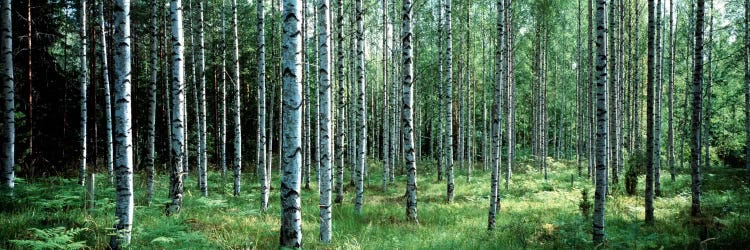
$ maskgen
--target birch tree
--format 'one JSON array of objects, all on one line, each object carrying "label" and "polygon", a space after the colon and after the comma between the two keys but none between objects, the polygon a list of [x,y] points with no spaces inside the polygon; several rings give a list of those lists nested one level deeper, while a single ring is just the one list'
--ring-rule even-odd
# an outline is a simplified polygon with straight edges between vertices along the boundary
[{"label": "birch tree", "polygon": [[414,72],[412,39],[413,35],[412,18],[412,0],[403,0],[402,5],[402,33],[401,37],[402,41],[402,65],[403,69],[402,90],[402,136],[404,144],[406,166],[407,170],[406,201],[406,215],[408,220],[418,224],[417,211],[417,172],[414,143],[414,122],[412,108],[414,104],[413,91],[414,91],[413,82],[413,76]]},{"label": "birch tree", "polygon": [[496,215],[500,207],[499,200],[499,185],[502,149],[501,133],[502,119],[502,110],[504,79],[503,57],[504,41],[505,37],[504,28],[504,10],[505,12],[504,0],[497,0],[497,13],[496,20],[498,36],[495,51],[495,73],[494,100],[494,111],[492,121],[492,143],[493,147],[490,190],[490,204],[488,220],[488,230],[493,231],[496,226]]},{"label": "birch tree", "polygon": [[268,197],[270,188],[267,184],[269,183],[268,179],[270,175],[266,170],[266,145],[267,147],[265,129],[266,129],[265,122],[266,105],[265,98],[265,79],[266,75],[265,68],[265,27],[264,7],[263,0],[257,0],[257,11],[258,19],[257,23],[258,35],[258,73],[257,77],[258,91],[258,129],[257,134],[258,138],[257,147],[257,168],[261,170],[261,210],[267,209],[268,205]]},{"label": "birch tree", "polygon": [[700,160],[701,134],[701,129],[700,125],[701,121],[702,99],[703,69],[703,30],[704,24],[705,0],[697,0],[695,31],[694,32],[695,38],[694,55],[693,53],[694,63],[691,103],[692,110],[691,117],[691,126],[690,143],[691,149],[690,154],[691,176],[691,192],[692,196],[691,205],[691,216],[699,216],[702,214],[701,209],[701,189],[702,181]]},{"label": "birch tree", "polygon": [[205,58],[204,18],[204,0],[198,0],[198,47],[199,51],[198,58],[198,76],[200,77],[198,89],[198,104],[200,111],[199,117],[197,118],[199,121],[199,133],[198,172],[199,179],[198,184],[202,196],[208,196],[207,177],[206,133],[206,93]]},{"label": "birch tree", "polygon": [[337,75],[335,78],[338,88],[338,107],[338,118],[336,121],[336,129],[337,133],[336,146],[335,150],[337,167],[335,187],[336,196],[334,202],[340,204],[343,200],[344,168],[345,168],[344,151],[345,128],[344,123],[346,115],[344,99],[345,101],[344,66],[344,44],[343,31],[344,9],[343,0],[337,0],[337,9],[336,24],[337,30],[335,47],[337,55],[336,65]]},{"label": "birch tree", "polygon": [[111,106],[110,85],[108,67],[107,46],[104,13],[104,1],[100,1],[98,5],[99,11],[99,24],[102,42],[101,51],[101,56],[102,64],[101,64],[104,89],[104,97],[105,101],[104,108],[106,124],[106,150],[107,148],[105,163],[107,167],[109,180],[110,184],[114,182],[113,165],[113,154],[112,115]]},{"label": "birch tree", "polygon": [[173,120],[171,127],[172,142],[171,151],[172,163],[170,175],[170,195],[171,203],[167,206],[166,214],[171,215],[179,212],[182,205],[183,191],[183,162],[184,152],[182,149],[185,142],[182,117],[182,112],[184,112],[185,99],[184,58],[184,40],[183,27],[182,4],[181,0],[172,0],[170,3],[171,27],[172,55],[171,83],[172,109],[171,111]]},{"label": "birch tree", "polygon": [[116,207],[115,215],[117,219],[115,230],[116,234],[113,238],[112,249],[118,249],[123,245],[128,245],[131,239],[131,231],[134,213],[133,160],[131,101],[131,63],[130,0],[116,0],[114,8],[114,41],[116,45],[114,57],[115,75],[115,83],[114,87],[115,95],[115,121],[114,132],[116,136],[114,147],[114,162],[116,173]]},{"label": "birch tree", "polygon": [[240,78],[238,33],[237,22],[238,24],[237,14],[237,0],[232,0],[232,11],[233,47],[234,45],[232,58],[233,64],[233,77],[231,77],[233,83],[233,87],[231,92],[232,96],[232,114],[233,121],[232,123],[234,131],[233,148],[234,186],[234,196],[239,196],[240,192],[241,172],[241,138],[240,99]]},{"label": "birch tree", "polygon": [[674,2],[670,0],[669,11],[669,63],[668,96],[668,126],[667,149],[667,160],[670,171],[671,180],[675,182],[675,171],[674,138],[674,98],[674,88],[675,66],[675,53],[674,18]]},{"label": "birch tree", "polygon": [[2,88],[3,96],[2,155],[0,155],[2,167],[2,176],[0,179],[2,181],[0,189],[7,189],[5,194],[13,194],[15,178],[14,171],[15,157],[14,159],[15,149],[15,101],[13,64],[12,43],[12,21],[11,17],[12,13],[11,0],[2,0],[0,3],[0,19],[2,26],[0,29],[0,52],[2,55],[2,68],[0,72],[0,77],[3,84]]},{"label": "birch tree", "polygon": [[654,197],[654,160],[655,155],[654,148],[654,93],[655,71],[655,41],[654,37],[656,28],[655,23],[655,12],[654,0],[648,0],[648,36],[647,85],[647,122],[646,126],[647,140],[647,156],[645,192],[645,222],[650,225],[654,220],[654,209],[653,205]]},{"label": "birch tree", "polygon": [[[149,115],[145,163],[147,171],[147,185],[146,198],[148,204],[153,198],[154,191],[155,159],[154,161],[155,153],[156,115],[156,102],[158,73],[158,35],[158,8],[152,8],[151,13],[151,34],[150,57],[151,71],[149,87]],[[151,6],[157,6],[157,0],[151,0]]]},{"label": "birch tree", "polygon": [[445,101],[446,108],[445,121],[446,131],[445,135],[447,143],[446,148],[446,156],[447,196],[447,201],[451,203],[454,199],[454,184],[453,161],[453,120],[452,93],[453,69],[452,34],[452,18],[451,9],[452,0],[445,0],[445,6],[444,17],[446,37],[446,53],[445,58],[446,62],[445,75]]},{"label": "birch tree", "polygon": [[301,56],[302,50],[301,29],[302,5],[301,0],[283,0],[283,14],[284,18],[283,35],[283,68],[282,72],[283,82],[283,137],[282,144],[283,170],[280,193],[281,197],[281,214],[280,247],[285,248],[301,248],[302,244],[301,205],[301,171],[302,157],[301,153],[302,123],[302,112],[300,108],[302,104],[302,77],[301,66],[302,60]]},{"label": "birch tree", "polygon": [[318,146],[320,154],[319,188],[320,196],[320,241],[326,243],[331,242],[332,228],[332,211],[331,196],[332,174],[332,161],[331,156],[333,152],[331,140],[334,131],[332,129],[332,106],[330,73],[331,51],[329,45],[331,41],[330,36],[331,28],[330,23],[331,19],[330,6],[330,0],[318,0],[317,6],[318,46],[319,85],[318,89],[319,93],[319,129]]},{"label": "birch tree", "polygon": [[605,224],[604,220],[607,184],[606,146],[607,132],[607,123],[606,92],[607,76],[607,50],[605,41],[607,35],[607,31],[605,17],[605,10],[606,0],[596,0],[596,67],[596,112],[597,116],[596,147],[596,181],[594,207],[593,226],[593,241],[596,243],[604,242],[605,238],[604,230]]},{"label": "birch tree", "polygon": [[85,183],[87,156],[87,90],[88,80],[87,51],[88,43],[87,32],[86,23],[87,25],[86,17],[87,15],[86,0],[81,0],[81,7],[79,10],[81,26],[79,31],[81,40],[80,69],[79,89],[81,96],[79,100],[81,118],[80,123],[79,142],[80,146],[79,165],[79,184],[83,186]]},{"label": "birch tree", "polygon": [[744,51],[744,80],[745,102],[745,117],[746,145],[745,149],[746,155],[746,160],[745,164],[747,175],[748,180],[750,180],[750,28],[747,26],[750,25],[750,0],[745,0],[744,3],[745,10],[744,17],[744,44],[745,42]]},{"label": "birch tree", "polygon": [[364,37],[364,8],[363,0],[355,0],[356,11],[355,17],[356,21],[356,65],[358,92],[358,113],[359,115],[357,127],[358,138],[357,145],[357,182],[356,180],[357,190],[355,206],[357,213],[361,215],[363,201],[364,183],[365,168],[366,162],[367,138],[367,118],[366,97],[365,90],[366,86],[365,79],[365,61],[364,48],[365,44]]}]

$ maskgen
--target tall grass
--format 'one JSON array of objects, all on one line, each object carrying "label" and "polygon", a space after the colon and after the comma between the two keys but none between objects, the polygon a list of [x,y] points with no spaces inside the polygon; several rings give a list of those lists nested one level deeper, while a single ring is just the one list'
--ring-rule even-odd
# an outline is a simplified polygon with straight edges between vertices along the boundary
[{"label": "tall grass", "polygon": [[[486,231],[489,202],[489,174],[477,167],[471,183],[466,183],[464,178],[457,178],[455,202],[445,202],[446,185],[436,181],[435,165],[430,161],[418,165],[418,207],[419,225],[409,223],[405,217],[405,177],[400,175],[385,193],[380,188],[381,166],[374,161],[369,162],[370,180],[365,192],[365,202],[361,217],[356,214],[353,204],[353,187],[346,186],[344,203],[333,206],[333,241],[329,244],[318,243],[318,193],[316,184],[302,192],[303,243],[305,248],[332,249],[584,249],[597,247],[591,243],[591,221],[580,213],[581,189],[594,190],[586,177],[577,177],[575,163],[550,159],[550,179],[546,182],[530,161],[523,160],[516,164],[510,190],[501,189],[502,200],[496,231]],[[164,216],[164,205],[167,201],[168,177],[162,174],[156,177],[156,200],[145,206],[145,177],[136,175],[136,205],[133,232],[132,249],[277,249],[280,216],[278,176],[274,177],[268,212],[259,211],[259,182],[249,170],[243,179],[242,196],[233,197],[230,179],[222,180],[216,171],[209,174],[210,197],[200,197],[193,177],[187,182],[183,209],[179,214],[169,217]],[[744,248],[750,244],[750,189],[743,183],[741,170],[714,167],[705,173],[703,208],[706,216],[699,218],[689,217],[690,176],[682,172],[674,183],[665,177],[662,182],[664,195],[655,200],[656,223],[652,226],[643,225],[643,196],[626,196],[622,183],[617,186],[611,185],[606,207],[606,247],[618,249],[679,248],[696,248],[701,244],[697,234],[703,229],[711,238],[702,245],[713,248]],[[73,242],[83,241],[91,248],[106,248],[114,221],[114,188],[105,181],[97,183],[96,209],[87,212],[82,201],[84,189],[71,179],[53,177],[31,181],[19,180],[14,201],[4,197],[0,202],[0,248],[24,249],[10,240],[40,240],[31,228],[45,229],[60,228],[84,230],[74,236]],[[638,194],[643,194],[643,176],[639,177]],[[458,177],[465,174],[461,168],[457,170]]]}]

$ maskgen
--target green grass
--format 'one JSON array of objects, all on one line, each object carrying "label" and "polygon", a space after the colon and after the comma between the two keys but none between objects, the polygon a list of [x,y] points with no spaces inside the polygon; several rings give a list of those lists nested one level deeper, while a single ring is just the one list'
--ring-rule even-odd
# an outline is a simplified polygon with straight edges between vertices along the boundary
[{"label": "green grass", "polygon": [[[549,180],[545,182],[541,173],[533,168],[528,161],[522,160],[514,167],[514,174],[509,191],[501,185],[502,203],[495,232],[486,232],[489,201],[489,174],[476,167],[471,183],[467,183],[463,171],[457,168],[455,202],[445,203],[445,182],[436,182],[435,163],[423,162],[418,169],[418,206],[419,226],[407,222],[405,216],[405,177],[397,177],[386,193],[381,190],[381,166],[370,162],[371,177],[365,192],[365,200],[362,216],[356,215],[353,203],[354,195],[353,188],[347,185],[344,204],[333,206],[333,241],[329,244],[318,243],[318,188],[311,182],[311,190],[303,190],[303,244],[305,248],[328,249],[587,249],[596,247],[591,241],[591,220],[582,216],[578,208],[582,189],[589,189],[589,200],[593,203],[593,189],[588,179],[575,177],[576,170],[573,162],[551,160]],[[132,249],[238,249],[243,248],[278,249],[279,215],[278,171],[275,172],[269,211],[259,212],[259,186],[251,171],[244,175],[241,197],[232,197],[231,177],[223,181],[218,173],[212,172],[209,177],[210,197],[200,197],[194,175],[186,183],[183,210],[177,215],[165,217],[163,203],[167,202],[168,176],[159,175],[156,182],[156,200],[148,207],[144,201],[145,182],[141,175],[135,176],[136,200]],[[743,170],[715,167],[704,172],[703,218],[688,217],[690,202],[690,176],[682,172],[673,183],[666,171],[662,176],[663,197],[655,199],[655,225],[643,225],[643,198],[625,196],[623,187],[612,187],[606,206],[606,229],[607,241],[603,247],[618,249],[696,248],[701,244],[697,234],[704,229],[710,238],[702,244],[710,248],[744,248],[750,245],[750,190],[742,180]],[[22,248],[9,240],[39,240],[31,228],[48,229],[63,227],[67,229],[83,229],[71,242],[85,241],[87,247],[98,249],[107,247],[114,219],[114,188],[107,183],[105,176],[99,176],[97,182],[97,208],[88,212],[83,208],[83,187],[77,185],[75,179],[47,178],[30,181],[19,179],[14,202],[4,198],[0,204],[0,248]],[[639,194],[643,195],[643,175],[639,181]]]}]

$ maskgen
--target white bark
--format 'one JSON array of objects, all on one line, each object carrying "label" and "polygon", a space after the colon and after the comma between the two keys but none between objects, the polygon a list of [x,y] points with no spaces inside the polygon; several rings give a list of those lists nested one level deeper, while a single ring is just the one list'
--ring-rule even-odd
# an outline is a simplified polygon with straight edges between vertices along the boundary
[{"label": "white bark", "polygon": [[330,23],[331,17],[329,0],[318,0],[317,10],[318,16],[318,43],[319,47],[318,51],[319,81],[319,97],[318,101],[319,105],[319,142],[318,146],[320,154],[319,188],[320,196],[320,241],[327,243],[331,241],[332,228],[331,213],[332,215],[331,196],[332,172],[332,157],[333,151],[331,138],[333,134],[332,125],[331,84],[329,72],[330,72],[331,50],[329,46],[331,41],[330,37],[331,29]]},{"label": "white bark", "polygon": [[343,0],[337,0],[337,15],[336,19],[337,35],[335,49],[336,47],[337,58],[336,63],[337,73],[338,77],[335,78],[338,88],[338,107],[338,117],[336,121],[336,132],[338,133],[336,141],[336,150],[335,148],[337,166],[335,190],[336,194],[335,202],[340,204],[343,200],[343,188],[345,163],[344,158],[345,120],[346,115],[344,102],[345,98],[344,77],[344,50],[343,29],[344,11]]},{"label": "white bark", "polygon": [[302,104],[302,74],[301,55],[302,51],[301,30],[301,22],[299,21],[302,16],[301,0],[283,0],[284,31],[283,38],[283,68],[282,72],[283,82],[283,136],[282,148],[283,164],[283,170],[280,193],[281,197],[281,215],[280,248],[301,248],[302,243],[301,206],[301,173],[302,157],[301,153],[302,135],[302,112],[301,108]]},{"label": "white bark", "polygon": [[237,196],[240,194],[241,158],[241,139],[240,102],[239,53],[237,19],[237,4],[236,0],[232,0],[232,19],[234,48],[232,58],[234,67],[232,81],[233,79],[232,100],[233,104],[232,105],[233,112],[232,113],[234,134],[233,145],[234,152],[233,155],[234,177],[234,195]]},{"label": "white bark", "polygon": [[0,52],[2,55],[2,68],[0,71],[0,79],[3,83],[2,89],[3,95],[3,108],[2,155],[0,155],[2,167],[2,176],[0,177],[1,183],[0,189],[7,189],[7,194],[12,194],[14,187],[14,168],[15,160],[14,156],[15,142],[15,116],[13,60],[12,47],[11,0],[2,0],[0,3],[0,17],[3,25],[0,29]]},{"label": "white bark", "polygon": [[110,86],[107,56],[107,46],[104,14],[103,1],[99,2],[99,23],[102,41],[101,53],[102,65],[102,73],[104,89],[105,108],[106,132],[106,145],[107,151],[105,159],[108,173],[110,185],[114,181],[113,168],[113,151],[112,118],[111,103]]},{"label": "white bark", "polygon": [[172,72],[171,76],[172,86],[171,92],[172,100],[172,117],[173,119],[171,127],[172,141],[172,165],[170,179],[170,197],[172,201],[167,210],[167,215],[178,213],[182,205],[183,187],[183,169],[183,146],[186,141],[184,137],[183,124],[182,120],[185,102],[185,95],[184,88],[185,84],[184,75],[184,40],[182,14],[182,5],[181,0],[172,0],[170,5],[172,45]]},{"label": "white bark", "polygon": [[357,145],[357,190],[355,206],[357,213],[361,215],[363,202],[364,180],[366,161],[367,139],[367,119],[366,96],[365,91],[366,85],[365,80],[364,31],[364,21],[363,23],[364,13],[363,0],[356,0],[356,42],[356,65],[358,92],[358,111],[359,117],[357,127],[358,138]]},{"label": "white bark", "polygon": [[604,221],[607,184],[607,175],[606,154],[607,150],[606,145],[607,133],[607,118],[606,100],[607,66],[607,60],[606,37],[607,33],[605,17],[606,0],[596,0],[596,68],[596,152],[596,174],[596,179],[593,222],[593,241],[597,243],[603,242],[605,238],[604,229],[605,226]]},{"label": "white bark", "polygon": [[114,132],[115,136],[114,147],[114,162],[116,174],[116,207],[115,216],[117,220],[115,227],[117,235],[112,238],[119,238],[114,240],[113,248],[117,249],[120,245],[129,245],[134,213],[133,160],[131,102],[131,59],[130,0],[115,0],[114,23],[115,30],[114,34],[115,50],[114,60],[115,72],[114,98],[115,102],[115,119]]},{"label": "white bark", "polygon": [[204,26],[204,0],[198,0],[198,37],[199,47],[198,62],[198,72],[200,79],[198,89],[199,106],[200,112],[198,119],[199,121],[199,132],[198,171],[199,180],[198,183],[202,196],[208,196],[207,177],[207,166],[206,143],[206,87],[205,64],[205,49]]},{"label": "white bark", "polygon": [[[155,171],[154,167],[155,161],[155,149],[156,103],[158,72],[158,17],[158,8],[152,8],[151,13],[151,45],[150,49],[151,77],[149,87],[149,118],[148,125],[146,157],[147,179],[147,188],[146,199],[148,204],[152,200],[154,192],[154,177]],[[157,0],[151,0],[152,6],[157,6]]]},{"label": "white bark", "polygon": [[499,185],[502,149],[502,134],[501,129],[502,123],[502,114],[503,90],[505,83],[503,63],[504,31],[504,14],[505,8],[503,0],[497,0],[497,17],[496,15],[498,36],[496,44],[495,61],[495,73],[494,102],[494,112],[492,120],[492,139],[493,143],[491,177],[490,205],[488,219],[488,230],[493,231],[496,225],[496,215],[500,207],[499,200]]},{"label": "white bark", "polygon": [[446,70],[445,75],[446,87],[445,92],[446,104],[446,116],[445,120],[446,132],[445,134],[447,143],[446,154],[447,158],[446,163],[447,187],[447,198],[448,202],[452,202],[454,198],[454,184],[453,161],[453,126],[452,128],[453,120],[453,111],[452,104],[453,100],[452,95],[453,68],[452,35],[452,25],[451,16],[452,18],[451,8],[452,0],[446,0],[445,5],[445,16],[444,20],[446,23],[445,31],[447,32],[446,37]]},{"label": "white bark", "polygon": [[81,7],[79,11],[81,21],[80,34],[81,39],[80,70],[80,94],[81,96],[79,101],[81,118],[79,138],[80,147],[79,166],[79,184],[84,186],[85,182],[87,157],[87,149],[86,145],[87,139],[87,93],[88,77],[87,54],[87,50],[88,44],[87,40],[86,15],[86,0],[81,0]]},{"label": "white bark", "polygon": [[402,123],[402,133],[405,150],[405,156],[407,172],[406,199],[406,215],[408,220],[418,224],[417,211],[417,171],[414,144],[414,115],[412,111],[412,106],[414,105],[413,86],[413,74],[414,76],[412,37],[413,37],[412,16],[413,11],[411,0],[403,0],[402,7],[402,45],[401,47],[403,68],[402,91],[402,99],[403,107],[401,115]]},{"label": "white bark", "polygon": [[257,149],[257,168],[261,170],[261,210],[267,209],[268,203],[269,188],[268,183],[269,174],[266,170],[266,151],[265,117],[266,113],[265,108],[265,48],[265,25],[263,0],[257,0],[257,9],[258,21],[257,26],[259,34],[258,35],[258,51],[259,55],[258,60],[258,73],[257,77],[258,91],[258,129],[257,134],[258,138]]}]

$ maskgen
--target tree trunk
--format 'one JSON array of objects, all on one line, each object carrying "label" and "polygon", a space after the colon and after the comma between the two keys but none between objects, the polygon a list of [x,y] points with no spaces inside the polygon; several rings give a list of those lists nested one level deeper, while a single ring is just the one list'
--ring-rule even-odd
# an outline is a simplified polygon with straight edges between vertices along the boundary
[{"label": "tree trunk", "polygon": [[605,241],[605,219],[604,221],[607,184],[607,172],[606,157],[607,147],[606,149],[608,111],[606,107],[606,86],[608,74],[607,73],[607,56],[606,39],[607,33],[605,15],[606,0],[597,0],[596,5],[596,45],[596,98],[597,129],[596,134],[596,179],[593,224],[593,240],[596,244]]},{"label": "tree trunk", "polygon": [[661,114],[662,92],[662,85],[663,59],[662,36],[662,0],[657,0],[656,19],[656,39],[655,44],[656,48],[656,65],[655,72],[656,76],[655,81],[655,89],[656,93],[654,105],[655,118],[654,131],[654,148],[655,152],[654,167],[654,192],[655,196],[660,197],[661,195],[661,184],[660,180],[661,174]]},{"label": "tree trunk", "polygon": [[655,159],[654,142],[654,104],[654,97],[655,69],[655,44],[656,40],[654,39],[656,26],[654,9],[654,0],[648,0],[648,36],[647,85],[647,132],[647,156],[645,192],[645,222],[648,224],[653,224],[654,218],[654,209],[653,205],[654,199],[654,164]]},{"label": "tree trunk", "polygon": [[258,97],[258,127],[257,134],[258,138],[257,147],[257,169],[260,169],[261,177],[261,210],[266,210],[268,206],[268,200],[270,188],[267,184],[270,183],[268,179],[270,175],[266,170],[266,144],[265,124],[266,120],[265,81],[266,74],[265,69],[266,64],[265,53],[265,23],[264,4],[262,0],[257,0],[257,9],[258,49],[257,81],[258,87],[257,93]]},{"label": "tree trunk", "polygon": [[357,190],[355,207],[358,215],[361,215],[363,201],[364,183],[364,179],[366,164],[367,134],[367,121],[366,96],[365,89],[366,85],[365,80],[365,61],[364,48],[365,44],[364,39],[364,11],[363,0],[356,0],[356,23],[357,27],[356,32],[356,50],[357,61],[356,65],[358,92],[358,111],[359,117],[357,133],[358,133],[357,152]]},{"label": "tree trunk", "polygon": [[697,0],[695,35],[694,58],[694,64],[691,105],[692,106],[691,125],[691,136],[690,140],[691,148],[690,158],[691,172],[691,191],[692,195],[691,212],[691,216],[699,216],[702,214],[701,209],[701,187],[702,181],[700,161],[701,133],[700,125],[701,121],[702,99],[703,67],[703,35],[705,0]]},{"label": "tree trunk", "polygon": [[345,132],[345,122],[346,116],[344,99],[345,101],[344,60],[344,53],[345,49],[344,45],[343,32],[344,9],[343,0],[337,0],[337,9],[336,24],[337,30],[335,47],[337,55],[336,65],[337,75],[335,79],[338,87],[338,107],[338,118],[336,121],[336,127],[337,135],[335,149],[337,169],[336,175],[335,190],[336,194],[335,203],[340,204],[343,202],[344,169],[345,167],[344,155]]},{"label": "tree trunk", "polygon": [[444,19],[446,26],[445,31],[447,32],[446,37],[446,64],[445,81],[446,87],[445,91],[446,113],[446,133],[445,135],[447,143],[446,154],[447,159],[446,162],[447,188],[447,200],[450,204],[454,199],[454,184],[453,161],[453,109],[452,105],[453,101],[452,92],[453,73],[452,28],[452,15],[451,11],[452,0],[445,0],[445,15]]},{"label": "tree trunk", "polygon": [[[119,249],[120,246],[129,244],[131,239],[131,231],[134,213],[133,162],[131,100],[131,61],[130,2],[126,0],[116,0],[115,4],[114,39],[116,46],[114,58],[115,74],[115,119],[114,134],[116,135],[114,147],[114,163],[116,171],[116,208],[115,215],[117,219],[117,223],[114,228],[117,235],[113,236],[112,249]],[[173,20],[181,21],[181,14],[177,13],[178,8],[173,0]],[[176,99],[175,103],[181,103],[184,99]],[[178,118],[176,123],[180,122]]]},{"label": "tree trunk", "polygon": [[114,183],[113,164],[113,148],[112,125],[112,118],[110,88],[107,55],[107,48],[106,33],[104,17],[104,3],[102,0],[99,4],[99,22],[102,39],[101,55],[102,61],[101,67],[102,69],[102,74],[104,89],[104,97],[105,101],[104,108],[106,123],[106,142],[107,154],[105,159],[108,172],[108,175],[110,184]]},{"label": "tree trunk", "polygon": [[333,151],[331,140],[333,133],[332,126],[331,83],[329,73],[330,72],[331,50],[329,46],[330,42],[330,21],[331,17],[329,0],[319,0],[318,5],[318,43],[319,47],[318,51],[319,79],[319,112],[320,117],[319,121],[320,125],[319,139],[320,159],[319,185],[320,199],[320,241],[326,243],[331,242],[332,230],[332,212],[331,197],[332,171],[332,160],[331,155]]},{"label": "tree trunk", "polygon": [[301,149],[302,110],[300,109],[302,102],[302,75],[301,66],[302,40],[300,36],[302,11],[301,0],[284,0],[283,14],[284,18],[283,57],[283,86],[284,92],[283,105],[284,109],[283,114],[283,162],[284,171],[282,176],[280,193],[281,197],[281,211],[280,248],[301,248],[302,243],[301,192],[301,173],[302,155],[298,153]]},{"label": "tree trunk", "polygon": [[240,77],[239,54],[237,19],[237,0],[232,0],[232,23],[234,47],[232,61],[233,59],[233,77],[229,78],[233,80],[232,97],[232,107],[233,111],[231,115],[233,119],[232,123],[234,131],[233,148],[234,186],[234,196],[239,196],[240,192],[241,172],[241,127],[240,112],[241,108],[240,95]]},{"label": "tree trunk", "polygon": [[3,83],[3,111],[2,136],[2,155],[0,155],[2,167],[2,177],[0,177],[1,183],[0,189],[6,189],[4,193],[11,195],[13,194],[15,177],[14,172],[15,158],[15,108],[14,75],[12,47],[12,20],[11,15],[12,13],[10,0],[2,0],[0,3],[0,19],[3,25],[0,31],[0,53],[2,53],[2,70],[0,73],[0,77]]},{"label": "tree trunk", "polygon": [[674,3],[670,0],[669,13],[669,69],[668,98],[668,127],[667,150],[667,156],[668,166],[670,170],[670,175],[673,182],[675,181],[675,172],[674,139],[674,128],[673,124],[674,116],[674,96],[675,56],[674,20]]},{"label": "tree trunk", "polygon": [[745,166],[746,168],[748,181],[750,181],[750,28],[747,26],[750,25],[750,0],[745,0],[744,7],[745,7],[744,32],[744,44],[745,42],[744,51],[744,78],[745,100],[745,117],[746,145],[745,149],[746,155],[746,161]]},{"label": "tree trunk", "polygon": [[204,26],[204,0],[198,0],[198,47],[199,51],[198,58],[198,72],[200,79],[198,89],[199,106],[200,112],[198,119],[199,121],[199,150],[198,154],[199,158],[198,171],[198,184],[202,196],[208,196],[207,175],[206,134],[207,129],[206,116],[206,88],[205,49]]},{"label": "tree trunk", "polygon": [[86,5],[86,0],[81,0],[81,8],[79,11],[81,21],[80,34],[81,39],[80,70],[81,70],[80,74],[80,113],[81,115],[79,136],[80,150],[81,150],[79,158],[79,185],[84,185],[85,183],[87,156],[87,90],[88,80],[87,51],[88,44],[87,40],[86,23],[87,25],[86,16],[87,12]]},{"label": "tree trunk", "polygon": [[[382,0],[383,10],[382,18],[383,20],[383,29],[382,52],[383,62],[382,60],[383,74],[382,78],[383,82],[383,115],[380,117],[388,117],[389,113],[388,84],[388,60],[387,56],[388,44],[388,11],[388,0]],[[388,156],[389,151],[385,149],[389,147],[388,143],[391,141],[386,138],[390,135],[390,129],[389,127],[390,123],[389,119],[383,119],[381,124],[382,124],[381,136],[382,140],[382,159],[383,165],[382,188],[384,192],[387,191],[387,182],[389,174],[389,165]]]},{"label": "tree trunk", "polygon": [[414,77],[412,37],[413,39],[412,0],[404,0],[402,6],[402,44],[401,48],[402,52],[403,73],[402,88],[402,126],[407,173],[406,198],[406,215],[408,220],[418,224],[417,213],[417,171],[414,144],[414,116],[412,108],[414,104],[413,88]]},{"label": "tree trunk", "polygon": [[183,159],[183,146],[185,142],[182,119],[184,110],[183,105],[185,105],[184,85],[184,42],[181,0],[172,0],[170,5],[172,45],[172,84],[171,95],[173,100],[171,113],[173,120],[171,125],[172,143],[171,153],[172,161],[172,166],[170,178],[170,197],[172,201],[166,210],[167,216],[179,212],[182,205],[183,187]]},{"label": "tree trunk", "polygon": [[503,63],[504,57],[504,41],[505,37],[504,28],[504,10],[505,12],[504,0],[497,0],[497,13],[496,20],[498,37],[496,42],[495,63],[496,67],[494,93],[494,106],[492,138],[493,142],[492,168],[491,179],[490,204],[488,220],[488,230],[493,231],[496,226],[496,215],[500,207],[499,190],[499,174],[501,165],[502,135],[501,129],[502,123],[502,114],[503,90],[505,83]]},{"label": "tree trunk", "polygon": [[[226,64],[226,10],[225,0],[222,0],[221,9],[221,30],[222,34],[221,47],[221,85],[219,89],[220,93],[216,93],[218,96],[220,113],[215,114],[219,117],[218,139],[219,156],[222,184],[225,179],[227,170],[226,147],[226,127],[227,129],[226,110],[227,107],[226,102],[226,79],[227,75]],[[265,139],[265,131],[261,131],[262,135]]]},{"label": "tree trunk", "polygon": [[708,73],[705,96],[706,102],[705,112],[703,124],[705,133],[702,141],[704,149],[704,164],[706,169],[710,168],[711,165],[710,160],[710,151],[711,129],[711,103],[712,91],[711,89],[713,81],[713,71],[712,64],[713,66],[712,55],[714,41],[713,38],[713,11],[714,13],[713,4],[714,0],[709,0],[708,42],[707,43],[707,60],[706,64]]},{"label": "tree trunk", "polygon": [[[151,76],[149,86],[149,118],[147,138],[146,160],[147,182],[146,200],[149,205],[154,195],[154,179],[155,171],[154,167],[155,161],[155,145],[156,123],[156,103],[158,72],[158,59],[157,55],[158,49],[158,12],[158,8],[152,8],[151,15],[151,43],[150,52]],[[156,0],[151,0],[152,6],[157,6]]]}]

